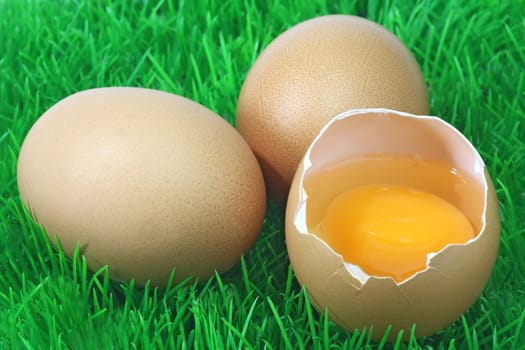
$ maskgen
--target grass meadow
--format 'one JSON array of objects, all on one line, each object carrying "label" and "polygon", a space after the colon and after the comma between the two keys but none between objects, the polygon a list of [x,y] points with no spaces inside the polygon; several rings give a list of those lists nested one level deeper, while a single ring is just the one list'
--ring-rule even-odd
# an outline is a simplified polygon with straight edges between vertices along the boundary
[{"label": "grass meadow", "polygon": [[[525,196],[525,3],[521,1],[470,1],[448,0],[425,1],[231,0],[175,1],[0,0],[0,349],[436,349],[525,349]],[[491,279],[477,302],[459,320],[431,337],[391,343],[370,341],[367,330],[345,331],[328,320],[325,313],[316,311],[294,277],[285,248],[283,208],[269,202],[265,223],[255,246],[230,271],[200,284],[190,283],[173,284],[164,290],[109,281],[105,268],[91,273],[79,253],[70,258],[54,248],[21,204],[16,183],[17,156],[24,137],[37,118],[59,100],[75,92],[93,87],[126,85],[152,88],[172,92],[198,101],[234,125],[238,93],[251,64],[274,37],[302,20],[329,13],[356,14],[380,23],[398,36],[415,55],[429,88],[431,112],[455,125],[479,149],[493,178],[499,200],[502,226],[500,252]]]}]

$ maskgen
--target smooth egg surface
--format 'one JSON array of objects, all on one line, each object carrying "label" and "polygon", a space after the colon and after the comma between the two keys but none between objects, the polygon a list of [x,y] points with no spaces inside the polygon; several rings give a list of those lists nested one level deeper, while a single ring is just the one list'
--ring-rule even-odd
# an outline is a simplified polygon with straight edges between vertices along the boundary
[{"label": "smooth egg surface", "polygon": [[250,69],[242,87],[238,101],[236,126],[255,153],[263,170],[270,196],[279,201],[285,200],[297,166],[314,137],[332,117],[346,110],[357,108],[388,108],[423,115],[429,114],[429,98],[421,70],[411,53],[398,38],[380,25],[360,17],[344,15],[329,15],[308,20],[297,25],[284,32],[269,44]]},{"label": "smooth egg surface", "polygon": [[140,88],[112,87],[82,91],[61,100],[39,118],[28,133],[20,151],[17,176],[21,198],[35,220],[42,225],[51,241],[58,238],[65,253],[72,255],[77,244],[92,270],[108,264],[110,277],[116,280],[134,279],[139,286],[150,280],[154,285],[165,286],[174,267],[176,282],[191,275],[204,280],[216,272],[224,272],[237,262],[257,238],[265,212],[266,198],[263,177],[256,159],[246,143],[235,129],[212,111],[186,98],[165,92]]}]

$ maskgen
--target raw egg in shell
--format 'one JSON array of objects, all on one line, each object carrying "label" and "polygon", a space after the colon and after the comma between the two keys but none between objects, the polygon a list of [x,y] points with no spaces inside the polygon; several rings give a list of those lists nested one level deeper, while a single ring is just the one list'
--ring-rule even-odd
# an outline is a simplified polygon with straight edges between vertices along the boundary
[{"label": "raw egg in shell", "polygon": [[297,169],[288,199],[286,217],[286,242],[292,266],[299,282],[306,288],[313,303],[321,310],[327,309],[330,319],[347,330],[372,329],[372,339],[380,340],[391,324],[390,340],[394,340],[401,330],[407,338],[414,323],[416,337],[430,335],[452,323],[476,301],[489,279],[499,248],[500,225],[497,198],[489,175],[482,159],[471,143],[454,127],[437,117],[419,116],[387,109],[350,110],[332,119],[315,138]]}]

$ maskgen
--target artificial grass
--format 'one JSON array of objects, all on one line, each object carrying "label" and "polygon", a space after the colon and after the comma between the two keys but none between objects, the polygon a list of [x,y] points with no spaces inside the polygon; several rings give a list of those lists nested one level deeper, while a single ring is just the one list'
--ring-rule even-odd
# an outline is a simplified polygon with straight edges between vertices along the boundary
[{"label": "artificial grass", "polygon": [[[525,132],[523,128],[525,121],[525,6],[520,2],[442,0],[413,3],[402,1],[312,1],[167,1],[46,1],[6,0],[0,2],[0,349],[80,349],[103,348],[126,349],[285,349],[352,349],[356,348],[413,349],[525,349],[525,223],[521,216],[525,211]],[[430,92],[432,114],[444,118],[462,131],[482,153],[494,181],[500,203],[502,226],[501,245],[494,272],[479,301],[454,324],[430,337],[391,344],[371,342],[366,331],[346,332],[329,321],[325,314],[313,309],[304,290],[296,282],[287,257],[283,229],[283,208],[270,203],[262,232],[253,249],[229,272],[199,284],[181,283],[162,290],[109,281],[105,269],[90,273],[78,252],[71,260],[55,249],[22,207],[16,187],[16,161],[21,142],[35,120],[57,101],[77,91],[98,86],[132,85],[170,91],[200,102],[234,124],[237,97],[245,75],[261,50],[282,31],[305,19],[328,13],[356,14],[374,20],[392,31],[411,49],[422,68]]]}]

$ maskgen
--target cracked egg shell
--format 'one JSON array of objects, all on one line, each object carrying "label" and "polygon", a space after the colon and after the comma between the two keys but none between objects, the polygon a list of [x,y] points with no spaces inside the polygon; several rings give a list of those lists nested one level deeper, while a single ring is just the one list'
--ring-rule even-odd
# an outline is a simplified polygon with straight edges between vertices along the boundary
[{"label": "cracked egg shell", "polygon": [[250,69],[241,89],[238,100],[236,126],[253,150],[261,165],[270,197],[284,204],[295,172],[308,146],[324,125],[334,116],[350,109],[365,108],[388,108],[416,114],[429,114],[429,99],[423,75],[413,55],[396,36],[380,25],[364,18],[347,15],[328,15],[307,20],[292,27],[273,40],[260,55]]},{"label": "cracked egg shell", "polygon": [[[380,340],[390,324],[389,340],[394,341],[401,330],[406,340],[414,323],[415,335],[419,337],[431,335],[457,320],[479,297],[491,274],[499,248],[500,226],[497,198],[492,182],[481,157],[469,141],[453,127],[437,117],[418,116],[386,109],[364,109],[345,112],[332,119],[316,137],[308,149],[296,172],[287,203],[286,218],[286,243],[293,270],[300,284],[305,286],[313,304],[322,312],[327,309],[330,320],[349,331],[372,329],[372,339]],[[308,215],[312,215],[310,209],[315,207],[315,193],[305,185],[305,181],[317,172],[339,162],[362,156],[402,154],[430,160],[446,161],[475,179],[480,187],[480,203],[471,203],[473,198],[459,198],[463,205],[472,208],[464,212],[470,221],[477,224],[478,229],[474,238],[463,244],[449,244],[439,251],[427,255],[427,267],[399,283],[390,277],[369,275],[357,266],[348,263],[328,244],[311,230],[308,224]],[[388,181],[388,174],[377,174],[363,181]]]},{"label": "cracked egg shell", "polygon": [[113,280],[124,281],[134,278],[137,285],[144,285],[149,279],[154,286],[165,286],[174,267],[176,283],[189,276],[204,280],[216,272],[223,272],[239,261],[241,254],[247,252],[257,237],[262,225],[266,204],[266,194],[261,170],[253,153],[237,131],[223,119],[202,105],[175,94],[149,89],[125,87],[108,87],[88,90],[71,95],[54,105],[37,120],[25,138],[19,156],[17,176],[21,198],[35,220],[42,225],[52,242],[57,236],[66,254],[72,255],[78,242],[91,271],[108,264],[109,275]]}]

